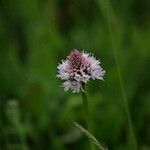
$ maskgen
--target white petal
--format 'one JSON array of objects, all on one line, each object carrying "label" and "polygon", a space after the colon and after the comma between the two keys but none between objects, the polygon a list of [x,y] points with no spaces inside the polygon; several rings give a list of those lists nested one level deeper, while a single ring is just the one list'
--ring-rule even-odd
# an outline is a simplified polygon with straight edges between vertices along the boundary
[{"label": "white petal", "polygon": [[89,75],[83,75],[82,78],[82,82],[87,83],[89,81],[90,77]]},{"label": "white petal", "polygon": [[78,81],[78,83],[81,79],[81,76],[80,75],[76,73],[74,79]]},{"label": "white petal", "polygon": [[71,85],[70,83],[71,87],[70,87],[74,94],[76,91],[78,94],[81,88],[81,83],[76,81],[71,81],[73,82],[70,81]]},{"label": "white petal", "polygon": [[64,82],[62,86],[63,86],[65,91],[68,91],[70,88],[70,83],[71,82],[67,81],[65,82]]}]

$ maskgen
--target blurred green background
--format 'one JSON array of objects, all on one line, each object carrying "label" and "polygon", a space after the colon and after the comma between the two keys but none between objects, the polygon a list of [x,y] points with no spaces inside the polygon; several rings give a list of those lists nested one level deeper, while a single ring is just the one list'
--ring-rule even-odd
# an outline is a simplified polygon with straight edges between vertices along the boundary
[{"label": "blurred green background", "polygon": [[128,124],[125,111],[114,54],[107,22],[105,8],[109,7],[109,15],[112,28],[114,44],[120,65],[127,98],[135,132],[140,150],[150,150],[150,69],[150,16],[149,1],[135,0],[112,0],[105,5],[102,0],[5,0],[1,0],[0,3],[0,150],[71,150],[89,150],[88,139],[74,126],[73,121],[83,124],[84,117],[82,107],[82,100],[80,94],[74,94],[70,92],[66,92],[60,87],[61,81],[56,76],[58,63],[67,56],[71,49],[75,48],[93,53],[102,61],[102,67],[106,70],[105,81],[92,81],[87,84],[93,135],[99,140],[106,144],[110,150],[127,150],[128,132]]}]

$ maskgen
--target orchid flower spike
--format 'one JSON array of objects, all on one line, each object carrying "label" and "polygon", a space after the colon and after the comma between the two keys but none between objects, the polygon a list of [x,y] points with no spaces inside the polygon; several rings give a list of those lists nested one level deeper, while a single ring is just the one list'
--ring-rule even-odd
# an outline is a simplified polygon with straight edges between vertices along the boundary
[{"label": "orchid flower spike", "polygon": [[82,90],[84,85],[91,79],[96,80],[94,79],[98,79],[103,80],[103,76],[105,75],[105,70],[100,66],[101,62],[95,58],[92,54],[85,53],[84,51],[81,52],[76,49],[73,49],[69,55],[70,56],[67,56],[66,60],[63,60],[61,64],[58,65],[58,73],[57,77],[64,81],[62,85],[63,86],[65,91],[71,90],[74,94],[75,92],[79,93],[81,89]]}]

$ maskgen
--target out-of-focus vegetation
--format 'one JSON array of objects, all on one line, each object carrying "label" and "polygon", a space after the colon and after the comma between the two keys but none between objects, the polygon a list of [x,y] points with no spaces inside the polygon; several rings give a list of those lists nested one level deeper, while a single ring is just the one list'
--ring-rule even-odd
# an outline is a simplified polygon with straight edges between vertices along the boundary
[{"label": "out-of-focus vegetation", "polygon": [[[116,65],[105,13],[105,5],[103,5],[103,0],[22,0],[1,0],[0,5],[0,103],[0,150],[18,150],[31,149],[40,150],[47,149],[58,150],[89,150],[88,139],[74,126],[73,121],[78,121],[81,125],[84,118],[82,111],[82,102],[79,94],[66,93],[63,89],[59,87],[61,81],[56,78],[58,62],[65,58],[72,48],[76,48],[93,53],[101,59],[103,68],[106,69],[105,82],[99,81],[92,81],[87,86],[90,106],[93,135],[99,140],[105,143],[110,150],[127,150],[128,132],[128,124],[122,98]],[[131,116],[139,147],[142,150],[150,150],[150,73],[149,69],[150,65],[150,19],[149,1],[135,0],[111,0],[109,4],[111,21],[113,32],[113,36],[121,69]]]}]

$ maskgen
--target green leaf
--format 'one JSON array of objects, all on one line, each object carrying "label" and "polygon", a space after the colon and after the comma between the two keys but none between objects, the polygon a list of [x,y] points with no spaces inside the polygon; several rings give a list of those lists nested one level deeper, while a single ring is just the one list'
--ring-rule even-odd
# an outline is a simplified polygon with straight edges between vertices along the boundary
[{"label": "green leaf", "polygon": [[96,145],[98,149],[103,150],[108,150],[106,147],[102,146],[102,145],[92,134],[80,125],[76,122],[74,122],[75,126],[81,130],[89,139],[91,139],[92,142]]}]

